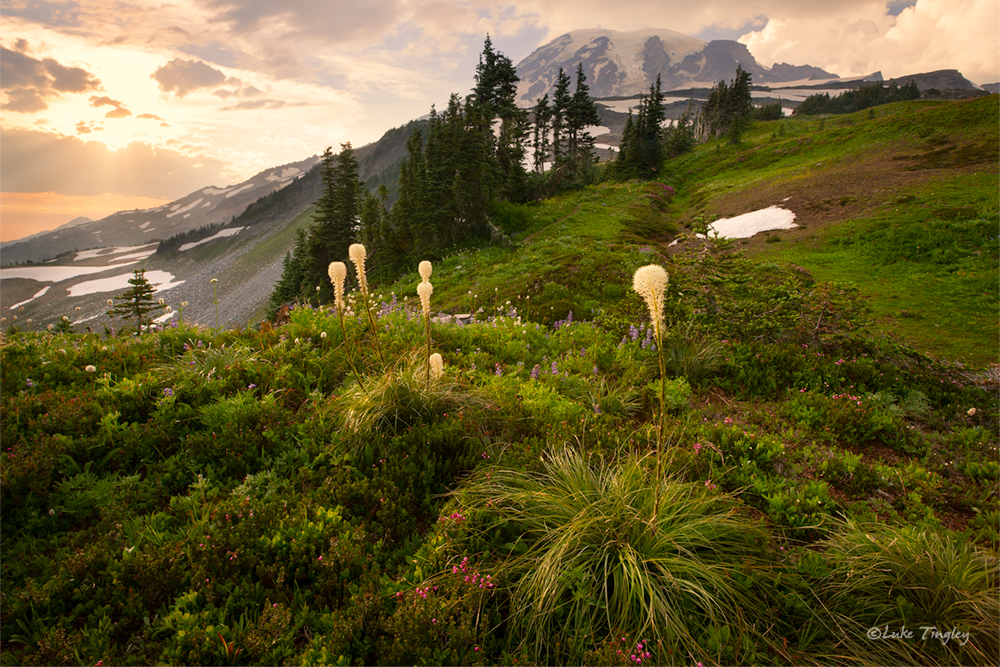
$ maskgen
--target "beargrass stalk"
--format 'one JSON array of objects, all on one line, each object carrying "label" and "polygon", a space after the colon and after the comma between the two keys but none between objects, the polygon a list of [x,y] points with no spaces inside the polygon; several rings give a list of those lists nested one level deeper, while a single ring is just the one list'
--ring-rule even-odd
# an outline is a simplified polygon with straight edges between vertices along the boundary
[{"label": "beargrass stalk", "polygon": [[349,246],[349,258],[354,263],[360,287],[365,308],[378,354],[383,367],[386,365],[379,339],[375,322],[370,306],[369,293],[365,269],[366,251],[364,244],[356,244]]},{"label": "beargrass stalk", "polygon": [[331,262],[328,268],[328,273],[334,288],[335,296],[335,306],[337,310],[343,337],[343,341],[348,360],[359,386],[363,388],[363,383],[354,363],[344,321],[344,315],[345,307],[343,299],[345,282],[347,273],[347,269],[345,263],[341,262]]},{"label": "beargrass stalk", "polygon": [[218,308],[217,287],[218,279],[213,277],[210,281],[213,287],[213,302],[215,309],[215,329],[218,330],[219,328],[219,313]]},{"label": "beargrass stalk", "polygon": [[426,367],[426,380],[429,386],[431,379],[431,355],[430,351],[431,345],[430,318],[430,298],[433,292],[433,287],[429,280],[432,270],[431,262],[425,260],[420,262],[418,270],[423,282],[417,285],[417,292],[420,299],[425,325],[426,353],[427,362]]},{"label": "beargrass stalk", "polygon": [[659,503],[659,488],[661,483],[663,435],[665,424],[666,403],[665,398],[665,357],[663,341],[663,329],[664,321],[663,314],[665,291],[670,277],[664,269],[657,265],[647,265],[636,270],[633,279],[633,288],[646,302],[654,329],[654,334],[657,350],[660,379],[660,411],[657,427],[656,479],[657,489],[653,515],[655,519]]}]

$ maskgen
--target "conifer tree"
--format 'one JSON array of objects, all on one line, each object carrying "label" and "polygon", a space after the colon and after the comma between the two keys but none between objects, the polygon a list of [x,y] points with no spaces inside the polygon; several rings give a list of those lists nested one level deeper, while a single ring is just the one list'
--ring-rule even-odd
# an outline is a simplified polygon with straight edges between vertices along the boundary
[{"label": "conifer tree", "polygon": [[358,166],[351,143],[341,144],[341,153],[335,157],[329,147],[324,152],[321,169],[323,188],[322,195],[316,203],[317,211],[308,236],[308,259],[302,263],[302,282],[298,293],[312,300],[318,297],[320,302],[330,302],[334,297],[327,273],[328,263],[346,258],[348,249],[356,239],[356,228],[362,193],[362,187],[358,174]]},{"label": "conifer tree", "polygon": [[534,125],[532,145],[533,151],[533,167],[536,172],[544,173],[544,166],[550,144],[549,135],[551,128],[552,110],[549,106],[549,100],[547,92],[538,101],[533,109]]},{"label": "conifer tree", "polygon": [[155,289],[144,276],[145,269],[134,269],[134,276],[127,281],[132,286],[121,294],[113,298],[115,302],[107,314],[110,318],[119,317],[125,320],[136,318],[137,335],[141,335],[143,320],[147,315],[165,308],[165,304],[159,303],[151,296],[155,293]]},{"label": "conifer tree", "polygon": [[661,88],[661,80],[659,74],[655,83],[651,85],[649,95],[640,97],[638,112],[634,121],[630,113],[620,144],[620,151],[614,167],[614,173],[619,179],[638,178],[652,178],[656,176],[665,158],[664,133],[662,125],[666,117]]},{"label": "conifer tree", "polygon": [[560,68],[557,78],[553,99],[552,120],[552,149],[553,163],[555,168],[561,167],[567,152],[569,110],[572,103],[572,98],[569,92],[570,82],[570,77]]},{"label": "conifer tree", "polygon": [[590,97],[582,62],[577,66],[576,79],[576,87],[567,111],[567,127],[569,160],[572,166],[573,176],[577,179],[586,173],[593,163],[593,152],[594,142],[592,137],[584,131],[586,127],[600,124],[600,119],[596,105]]},{"label": "conifer tree", "polygon": [[[495,186],[509,197],[518,197],[523,194],[525,179],[524,165],[527,115],[516,103],[518,77],[513,62],[505,55],[493,49],[492,42],[487,34],[476,72],[476,84],[471,99],[466,105],[466,114],[472,131],[481,134],[491,158],[490,168],[497,170]],[[493,124],[496,119],[500,120],[498,130],[494,133]]]}]

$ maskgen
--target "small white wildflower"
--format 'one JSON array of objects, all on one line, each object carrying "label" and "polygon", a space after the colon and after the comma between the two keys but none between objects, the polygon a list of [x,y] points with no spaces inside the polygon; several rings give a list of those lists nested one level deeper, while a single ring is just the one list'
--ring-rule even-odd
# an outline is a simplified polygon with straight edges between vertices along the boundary
[{"label": "small white wildflower", "polygon": [[216,278],[214,278],[210,280],[210,283],[217,283],[218,281],[218,279]]},{"label": "small white wildflower", "polygon": [[978,411],[975,407],[971,408],[967,411],[967,415],[971,417],[976,415]]},{"label": "small white wildflower", "polygon": [[113,300],[108,298],[106,302],[108,306],[113,306]]},{"label": "small white wildflower", "polygon": [[173,311],[172,307],[168,306],[167,305],[165,313],[172,313]]},{"label": "small white wildflower", "polygon": [[95,366],[93,365],[87,365],[84,370],[89,373],[93,373],[97,370]]},{"label": "small white wildflower", "polygon": [[322,339],[326,339],[327,337],[327,333],[324,331],[325,332],[321,332],[320,337]]},{"label": "small white wildflower", "polygon": [[158,303],[159,305],[163,305],[165,303],[164,298],[163,299],[162,297],[158,299]]}]

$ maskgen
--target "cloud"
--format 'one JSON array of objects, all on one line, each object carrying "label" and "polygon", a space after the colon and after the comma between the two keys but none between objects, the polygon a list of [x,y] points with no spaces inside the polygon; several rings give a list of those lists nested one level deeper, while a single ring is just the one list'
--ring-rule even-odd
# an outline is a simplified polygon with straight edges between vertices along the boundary
[{"label": "cloud", "polygon": [[114,107],[111,111],[107,112],[105,118],[124,118],[132,115],[132,112],[127,109],[122,102],[118,101],[106,96],[91,96],[90,101],[91,105],[97,108],[104,106],[110,106]]},{"label": "cloud", "polygon": [[135,141],[119,151],[111,151],[104,143],[35,130],[2,128],[0,134],[4,158],[0,165],[0,178],[5,192],[51,192],[75,196],[107,193],[134,196],[178,198],[208,184],[226,182],[225,165],[221,160],[203,155],[192,155]]},{"label": "cloud", "polygon": [[957,69],[968,78],[978,83],[995,82],[1000,74],[1000,42],[997,38],[996,26],[1000,23],[1000,5],[993,0],[920,0],[892,15],[896,8],[873,2],[835,19],[805,17],[795,21],[772,20],[761,30],[747,34],[741,39],[760,62],[770,65],[773,61],[815,65],[844,76],[864,75],[878,70],[888,77],[946,69]]},{"label": "cloud", "polygon": [[66,93],[79,93],[101,90],[101,82],[94,75],[79,67],[67,67],[52,58],[37,59],[27,54],[29,44],[22,38],[15,42],[14,49],[0,47],[0,83],[6,96],[4,106],[5,110],[23,113],[31,113],[47,109],[49,100]]},{"label": "cloud", "polygon": [[261,100],[246,100],[233,105],[220,108],[221,111],[242,110],[251,110],[263,108],[270,109],[277,109],[286,106],[285,101],[270,99],[263,99]]},{"label": "cloud", "polygon": [[76,124],[76,132],[79,134],[88,134],[94,131],[103,131],[104,129],[100,123],[94,122],[81,121]]},{"label": "cloud", "polygon": [[227,81],[224,73],[200,61],[175,59],[157,69],[151,76],[159,85],[160,90],[166,93],[173,92],[178,98],[182,98],[191,92],[198,89],[217,86]]},{"label": "cloud", "polygon": [[138,119],[145,119],[158,120],[163,121],[163,119],[155,114],[147,113],[143,113],[135,117]]},{"label": "cloud", "polygon": [[397,24],[406,4],[403,0],[366,0],[362,2],[345,2],[317,3],[312,0],[285,0],[279,3],[272,0],[214,0],[208,5],[221,11],[214,19],[229,25],[231,30],[237,33],[250,33],[265,28],[269,31],[290,36],[316,38],[328,43],[335,43],[376,37],[392,31]]}]

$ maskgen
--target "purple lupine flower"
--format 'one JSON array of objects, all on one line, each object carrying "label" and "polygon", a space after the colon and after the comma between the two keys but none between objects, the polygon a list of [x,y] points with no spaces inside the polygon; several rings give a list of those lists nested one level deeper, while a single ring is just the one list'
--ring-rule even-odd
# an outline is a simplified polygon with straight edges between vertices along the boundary
[{"label": "purple lupine flower", "polygon": [[173,396],[174,395],[174,391],[172,388],[168,387],[163,389],[163,393],[165,397]]},{"label": "purple lupine flower", "polygon": [[495,368],[495,376],[499,377],[503,376],[503,371],[500,363],[496,361]]},{"label": "purple lupine flower", "polygon": [[537,380],[540,372],[540,365],[536,364],[533,368],[530,374],[530,375],[533,380]]}]

